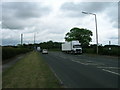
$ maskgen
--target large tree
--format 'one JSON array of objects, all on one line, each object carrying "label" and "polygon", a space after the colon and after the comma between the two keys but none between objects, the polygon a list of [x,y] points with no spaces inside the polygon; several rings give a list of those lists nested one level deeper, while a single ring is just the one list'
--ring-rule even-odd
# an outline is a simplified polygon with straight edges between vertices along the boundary
[{"label": "large tree", "polygon": [[92,41],[91,35],[92,37],[92,32],[91,31],[87,29],[74,27],[74,28],[71,29],[70,32],[67,33],[65,37],[66,42],[67,41],[78,40],[81,44],[83,46],[88,46],[90,41]]}]

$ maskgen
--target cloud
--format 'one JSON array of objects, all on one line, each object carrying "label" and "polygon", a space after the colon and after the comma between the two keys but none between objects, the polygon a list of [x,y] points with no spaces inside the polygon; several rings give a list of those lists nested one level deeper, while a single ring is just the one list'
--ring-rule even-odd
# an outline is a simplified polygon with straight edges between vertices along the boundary
[{"label": "cloud", "polygon": [[2,21],[2,3],[0,3],[0,21]]},{"label": "cloud", "polygon": [[117,15],[120,15],[119,12],[120,14],[118,4],[117,2],[113,2],[115,3],[111,3],[109,7],[105,10],[106,14],[106,17],[108,17],[110,21],[113,25],[114,28],[118,28],[118,20],[120,19],[118,19],[120,16]]},{"label": "cloud", "polygon": [[81,14],[83,10],[84,11],[85,11],[93,13],[100,13],[104,11],[108,8],[109,8],[110,5],[111,7],[111,3],[109,2],[84,2],[80,3],[82,2],[75,3],[71,2],[68,2],[64,3],[61,7],[61,9],[63,12],[64,13],[68,16],[72,17],[76,17],[85,16]]},{"label": "cloud", "polygon": [[18,2],[20,3],[16,2],[4,2],[2,5],[2,12],[3,10],[2,15],[2,26],[3,24],[2,28],[18,29],[21,29],[30,24],[29,23],[31,24],[32,21],[29,20],[31,20],[39,18],[45,16],[49,14],[51,10],[50,7],[44,6],[43,7],[42,3],[38,3],[26,2]]},{"label": "cloud", "polygon": [[12,39],[2,39],[2,45],[13,45],[20,44],[20,41]]},{"label": "cloud", "polygon": [[20,35],[18,31],[16,31],[8,29],[4,29],[3,31],[2,29],[2,45],[15,45],[19,43],[20,41]]},{"label": "cloud", "polygon": [[96,39],[95,37],[96,33],[95,28],[94,16],[85,15],[80,12],[84,11],[88,11],[94,13],[98,14],[97,15],[99,38],[99,43],[102,44],[108,44],[108,41],[114,42],[115,45],[117,41],[116,35],[117,37],[117,31],[116,27],[117,27],[116,21],[117,13],[117,3],[101,2],[76,2],[71,0],[71,3],[69,0],[69,2],[65,0],[66,1],[58,2],[60,1],[55,1],[58,3],[52,2],[47,2],[49,1],[43,2],[4,2],[2,7],[3,11],[2,18],[3,16],[2,27],[3,45],[14,45],[15,43],[18,44],[20,43],[20,37],[21,33],[23,34],[23,38],[24,38],[23,42],[26,43],[34,43],[34,32],[36,35],[36,43],[44,42],[50,40],[54,41],[63,42],[64,40],[65,34],[71,29],[74,27],[82,28],[86,28],[92,31],[93,32],[92,41],[91,43],[95,44],[96,43]]}]

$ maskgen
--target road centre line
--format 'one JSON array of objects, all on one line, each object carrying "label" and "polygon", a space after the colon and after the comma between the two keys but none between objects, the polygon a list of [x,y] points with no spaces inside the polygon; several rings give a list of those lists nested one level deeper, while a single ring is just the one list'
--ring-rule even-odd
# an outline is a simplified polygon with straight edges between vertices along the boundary
[{"label": "road centre line", "polygon": [[111,70],[102,69],[102,70],[110,73],[115,74],[120,76],[120,74],[115,72],[109,71]]},{"label": "road centre line", "polygon": [[97,63],[90,63],[86,62],[84,63],[79,61],[71,60],[72,61],[78,63],[85,65],[103,65],[105,64]]},{"label": "road centre line", "polygon": [[88,65],[85,63],[83,63],[79,61],[70,60],[77,63],[79,63],[84,65]]},{"label": "road centre line", "polygon": [[96,67],[99,68],[110,69],[120,69],[120,68],[116,67]]}]

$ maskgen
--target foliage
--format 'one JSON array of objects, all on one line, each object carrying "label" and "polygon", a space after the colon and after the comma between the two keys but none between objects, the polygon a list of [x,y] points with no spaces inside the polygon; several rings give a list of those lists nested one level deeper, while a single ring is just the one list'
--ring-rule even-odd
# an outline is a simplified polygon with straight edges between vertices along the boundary
[{"label": "foliage", "polygon": [[[103,55],[107,55],[118,56],[120,55],[119,50],[120,50],[120,46],[114,45],[107,45],[103,46],[98,46],[99,52],[99,54]],[[83,53],[87,53],[96,54],[96,45],[92,45],[86,48],[83,48]]]},{"label": "foliage", "polygon": [[38,44],[39,43],[32,44],[28,44],[18,45],[19,48],[25,48],[34,49],[38,47],[40,47],[42,49],[57,50],[61,50],[61,44],[63,43],[59,42],[53,42],[51,39],[50,41],[44,42],[42,42]]},{"label": "foliage", "polygon": [[10,47],[2,47],[2,60],[5,60],[20,54],[25,53],[31,51],[31,50],[26,48],[22,48]]},{"label": "foliage", "polygon": [[47,42],[40,43],[40,47],[43,49],[61,49],[61,44],[62,43],[58,42],[49,41]]},{"label": "foliage", "polygon": [[65,37],[66,42],[67,41],[78,40],[81,44],[83,47],[87,46],[90,44],[88,43],[92,41],[91,36],[92,36],[92,32],[90,30],[82,28],[80,28],[74,27],[76,28],[72,28],[70,31],[70,32],[67,33]]}]

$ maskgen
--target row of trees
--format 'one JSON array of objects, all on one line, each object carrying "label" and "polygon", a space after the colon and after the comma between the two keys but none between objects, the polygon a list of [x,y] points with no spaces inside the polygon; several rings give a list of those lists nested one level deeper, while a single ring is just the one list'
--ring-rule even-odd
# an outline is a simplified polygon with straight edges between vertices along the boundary
[{"label": "row of trees", "polygon": [[61,48],[61,44],[63,43],[59,42],[53,42],[51,39],[50,41],[44,42],[33,44],[24,44],[21,46],[22,45],[18,45],[18,47],[25,48],[36,49],[34,48],[41,47],[41,49],[47,49],[51,50],[52,49],[56,49],[60,50]]},{"label": "row of trees", "polygon": [[[33,45],[35,44],[27,44],[29,45],[23,44],[22,48],[23,47],[24,48],[28,48],[33,49],[37,47],[41,47],[41,49],[48,49],[49,51],[52,50],[57,51],[55,50],[59,51],[57,50],[61,51],[61,44],[63,43],[59,42],[47,41],[48,42],[44,42],[37,44]],[[104,46],[100,45],[98,46],[99,50],[99,54],[104,55],[113,55],[118,56],[119,54],[119,52],[120,46],[116,45],[106,45]],[[94,45],[90,45],[83,48],[83,53],[87,53],[96,54],[96,44],[92,44]]]},{"label": "row of trees", "polygon": [[[91,32],[92,31],[87,29],[74,27],[74,28],[71,29],[70,32],[66,33],[65,40],[66,41],[78,40],[81,44],[83,49],[84,54],[85,53],[96,53],[96,44],[92,45],[90,45],[90,43],[92,40],[91,36],[94,34]],[[57,49],[55,50],[61,50],[61,44],[63,43],[59,42],[54,42],[51,40],[52,41],[42,42],[38,44],[27,44],[29,45],[24,44],[21,46],[18,47],[24,47],[28,48],[33,49],[37,47],[41,47],[41,49],[46,49],[53,50]],[[104,45],[106,46],[99,45],[99,54],[112,54],[116,55],[115,54],[117,55],[118,52],[117,51],[119,47],[120,46],[110,45]]]},{"label": "row of trees", "polygon": [[[90,43],[92,40],[91,36],[93,35],[91,31],[87,29],[74,27],[74,28],[71,29],[70,32],[67,33],[65,37],[65,41],[68,41],[77,40],[81,43],[82,47],[87,47]],[[44,42],[42,42],[38,44],[24,44],[21,46],[20,44],[17,46],[21,47],[25,47],[33,49],[31,48],[39,46],[42,48],[51,49],[56,48],[61,49],[61,44],[63,43],[59,42],[53,42],[51,39],[50,41]]]},{"label": "row of trees", "polygon": [[[91,31],[87,29],[74,27],[74,28],[71,29],[70,32],[66,33],[65,40],[66,41],[68,41],[77,40],[81,43],[82,47],[86,47],[90,45],[89,44],[92,40],[91,36],[93,35]],[[51,39],[50,41],[38,43],[36,44],[24,44],[22,45],[18,44],[18,48],[19,47],[31,48],[31,49],[35,47],[40,46],[41,48],[52,49],[61,49],[61,44],[63,43],[59,42],[53,42]]]}]

